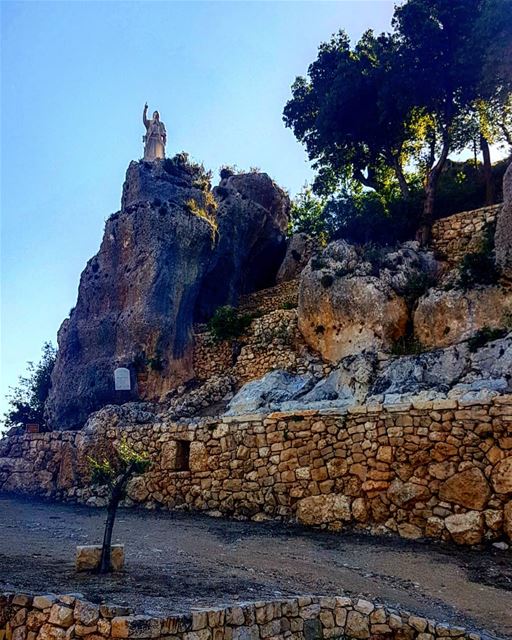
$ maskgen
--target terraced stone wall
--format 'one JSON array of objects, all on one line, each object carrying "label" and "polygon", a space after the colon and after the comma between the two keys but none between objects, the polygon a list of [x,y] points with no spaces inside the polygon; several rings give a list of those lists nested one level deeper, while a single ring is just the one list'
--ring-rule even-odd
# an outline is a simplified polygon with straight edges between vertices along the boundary
[{"label": "terraced stone wall", "polygon": [[432,247],[453,265],[461,261],[465,254],[480,251],[486,227],[494,223],[502,204],[498,204],[474,210],[461,212],[435,222],[432,229]]},{"label": "terraced stone wall", "polygon": [[70,640],[81,637],[85,640],[117,639],[216,640],[257,640],[262,639],[319,640],[332,638],[386,640],[447,640],[454,637],[463,640],[480,640],[480,635],[460,627],[453,626],[356,598],[306,596],[268,602],[245,603],[230,607],[195,609],[186,614],[163,616],[136,615],[127,607],[94,604],[72,595],[54,595],[0,594],[0,634],[11,640]]},{"label": "terraced stone wall", "polygon": [[[254,520],[281,519],[337,530],[352,526],[377,533],[394,532],[406,538],[430,537],[466,544],[512,539],[512,396],[499,396],[490,401],[476,403],[448,400],[402,405],[350,407],[345,414],[305,411],[301,413],[235,418],[211,418],[188,424],[160,423],[127,425],[116,422],[115,414],[98,414],[93,431],[13,435],[0,442],[0,490],[39,495],[94,505],[105,504],[106,489],[91,486],[87,459],[88,455],[108,455],[123,436],[138,450],[148,451],[154,463],[149,472],[132,480],[129,489],[129,504],[140,503],[150,507],[201,509],[212,514],[250,518]],[[187,451],[187,460],[183,463],[183,451]]]}]

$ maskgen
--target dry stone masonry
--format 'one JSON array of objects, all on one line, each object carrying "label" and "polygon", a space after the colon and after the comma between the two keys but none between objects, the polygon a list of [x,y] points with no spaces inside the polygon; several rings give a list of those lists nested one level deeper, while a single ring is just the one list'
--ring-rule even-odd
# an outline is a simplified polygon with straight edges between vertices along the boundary
[{"label": "dry stone masonry", "polygon": [[459,263],[467,253],[476,252],[480,250],[486,227],[494,224],[503,204],[496,204],[475,210],[461,212],[451,216],[437,220],[434,224],[432,230],[432,247],[451,264]]},{"label": "dry stone masonry", "polygon": [[480,640],[480,635],[460,627],[452,626],[403,611],[392,609],[360,598],[305,596],[267,602],[244,603],[234,606],[205,609],[195,609],[186,614],[164,616],[152,615],[135,615],[128,607],[93,604],[76,595],[32,595],[16,593],[0,595],[0,633],[4,628],[7,640],[71,640],[78,637],[87,640],[113,639],[218,640],[317,640],[333,638],[363,640],[370,638],[374,640],[447,640],[452,637],[461,640]]},{"label": "dry stone masonry", "polygon": [[199,509],[214,514],[262,520],[281,519],[338,531],[350,525],[377,533],[394,532],[405,538],[430,537],[472,546],[487,541],[512,540],[512,395],[487,400],[465,402],[454,400],[383,406],[378,404],[349,407],[346,411],[314,411],[203,419],[196,423],[146,422],[152,415],[134,411],[130,418],[120,408],[108,407],[91,418],[85,431],[13,435],[3,440],[0,453],[0,490],[38,495],[94,505],[105,504],[105,491],[91,486],[86,455],[107,455],[123,436],[137,451],[147,450],[154,463],[149,472],[132,480],[129,489],[129,504],[138,503],[151,507]]}]

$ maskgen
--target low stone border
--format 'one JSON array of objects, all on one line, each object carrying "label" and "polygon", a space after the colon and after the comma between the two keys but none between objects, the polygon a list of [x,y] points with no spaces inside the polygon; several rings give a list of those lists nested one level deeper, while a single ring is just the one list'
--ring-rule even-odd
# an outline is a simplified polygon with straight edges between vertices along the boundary
[{"label": "low stone border", "polygon": [[403,611],[394,610],[359,598],[304,596],[267,602],[242,603],[235,606],[193,610],[187,614],[159,617],[144,615],[134,615],[132,610],[126,607],[93,604],[73,595],[32,595],[18,593],[0,595],[0,629],[7,640],[70,640],[77,637],[86,640],[118,639],[213,640],[275,640],[283,638],[294,640],[318,640],[332,638],[386,640],[432,640],[452,638],[478,640],[482,637],[463,628],[438,622]]}]

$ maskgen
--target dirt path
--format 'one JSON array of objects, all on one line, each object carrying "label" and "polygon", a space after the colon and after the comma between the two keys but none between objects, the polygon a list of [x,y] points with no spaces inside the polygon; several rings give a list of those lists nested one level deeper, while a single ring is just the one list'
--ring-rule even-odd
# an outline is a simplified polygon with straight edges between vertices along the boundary
[{"label": "dirt path", "polygon": [[113,537],[126,544],[127,566],[125,573],[105,579],[73,572],[74,547],[78,544],[96,543],[101,539],[104,515],[102,510],[26,501],[0,496],[0,589],[13,588],[47,592],[80,592],[91,600],[131,604],[137,611],[174,612],[192,607],[297,594],[359,594],[432,617],[505,637],[512,637],[512,570],[510,553],[490,549],[471,551],[435,544],[427,544],[355,534],[331,534],[276,524],[258,524],[215,519],[193,514],[123,510],[119,514]]}]

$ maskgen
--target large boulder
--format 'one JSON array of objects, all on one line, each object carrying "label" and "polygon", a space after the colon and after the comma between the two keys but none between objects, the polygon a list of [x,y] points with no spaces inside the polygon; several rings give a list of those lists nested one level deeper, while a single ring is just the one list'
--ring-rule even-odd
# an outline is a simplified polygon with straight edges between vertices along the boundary
[{"label": "large boulder", "polygon": [[501,286],[482,286],[466,291],[455,289],[446,290],[440,289],[430,289],[427,294],[419,299],[413,320],[415,336],[422,345],[427,348],[445,347],[456,344],[468,339],[479,330],[485,327],[492,329],[503,328],[509,322],[512,315],[512,289]]},{"label": "large boulder", "polygon": [[395,342],[406,334],[413,297],[423,290],[437,276],[439,269],[432,253],[420,250],[419,245],[413,242],[405,243],[396,249],[376,248],[372,246],[355,247],[340,239],[327,246],[322,253],[313,257],[302,272],[300,282],[298,315],[299,327],[307,344],[322,355],[324,359],[335,362],[347,356],[370,350],[378,351],[390,349]]},{"label": "large boulder", "polygon": [[[76,306],[61,326],[58,336],[59,347],[47,409],[48,422],[54,428],[77,428],[83,424],[90,413],[109,403],[140,399],[159,400],[166,392],[192,378],[192,325],[198,315],[212,312],[217,304],[236,301],[241,292],[252,289],[275,278],[284,251],[289,199],[265,174],[243,174],[224,180],[222,192],[210,190],[209,177],[201,166],[189,162],[185,153],[174,158],[151,163],[131,162],[123,189],[122,208],[108,219],[99,252],[88,263],[81,277]],[[115,393],[113,372],[118,367],[128,368],[131,379],[131,392]]]},{"label": "large boulder", "polygon": [[259,379],[251,381],[245,384],[229,403],[226,415],[240,415],[261,412],[267,412],[272,408],[279,408],[281,403],[295,399],[305,394],[314,385],[314,378],[310,375],[295,375],[282,370],[274,370]]},{"label": "large boulder", "polygon": [[510,164],[503,178],[503,205],[497,216],[495,238],[496,261],[503,274],[509,278],[512,278],[512,164]]},{"label": "large boulder", "polygon": [[432,390],[445,393],[449,391],[453,385],[460,380],[461,376],[468,370],[470,353],[466,343],[445,349],[441,349],[416,355],[411,355],[394,358],[384,366],[376,377],[370,390],[370,395],[403,395],[414,396],[423,391]]}]

